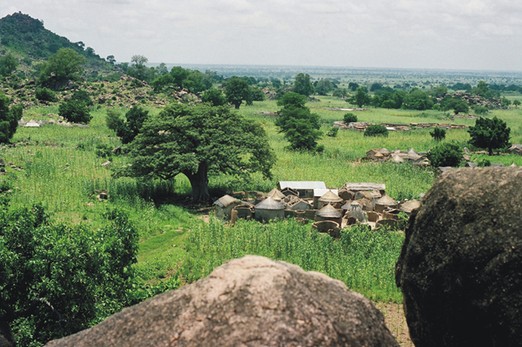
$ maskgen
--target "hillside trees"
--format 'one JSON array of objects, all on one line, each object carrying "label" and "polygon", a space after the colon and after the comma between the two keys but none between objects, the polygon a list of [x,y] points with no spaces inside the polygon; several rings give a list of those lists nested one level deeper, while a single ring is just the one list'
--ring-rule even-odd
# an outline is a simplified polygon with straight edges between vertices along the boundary
[{"label": "hillside trees", "polygon": [[59,115],[68,121],[74,123],[81,123],[88,124],[92,118],[89,107],[92,103],[90,96],[84,91],[76,91],[73,95],[69,100],[64,100],[59,106]]},{"label": "hillside trees", "polygon": [[138,135],[130,145],[131,165],[125,173],[126,175],[142,177],[158,177],[164,179],[171,179],[181,173],[188,177],[192,188],[192,197],[194,202],[209,202],[208,177],[213,174],[230,174],[240,176],[248,175],[254,172],[261,172],[266,178],[271,176],[270,171],[275,161],[273,153],[269,146],[267,136],[260,125],[244,119],[226,107],[214,107],[207,104],[192,106],[177,104],[168,106],[156,116],[152,116],[147,119]]},{"label": "hillside trees", "polygon": [[52,56],[47,60],[42,69],[40,75],[40,83],[44,86],[54,89],[58,89],[66,85],[70,81],[79,79],[83,70],[84,58],[77,52],[70,48],[61,48]]},{"label": "hillside trees", "polygon": [[494,149],[499,149],[509,147],[510,129],[504,121],[496,117],[490,118],[479,117],[476,121],[474,126],[469,127],[468,132],[470,135],[469,143],[477,147],[487,149],[489,154],[492,155]]},{"label": "hillside trees", "polygon": [[315,151],[319,149],[316,141],[321,137],[320,126],[320,119],[318,115],[311,113],[310,109],[305,106],[306,96],[296,93],[288,92],[278,101],[278,105],[283,107],[278,113],[278,117],[275,123],[290,143],[290,149],[297,150]]},{"label": "hillside trees", "polygon": [[3,77],[11,75],[16,69],[19,63],[18,61],[11,53],[7,53],[6,55],[0,57],[0,77]]},{"label": "hillside trees", "polygon": [[0,94],[0,143],[8,143],[11,139],[16,131],[18,125],[18,121],[22,118],[23,109],[21,105],[10,105],[10,101],[8,97],[1,93]]},{"label": "hillside trees", "polygon": [[118,113],[113,110],[108,110],[106,120],[108,128],[115,131],[116,135],[120,138],[123,144],[131,143],[138,134],[145,120],[148,116],[148,111],[138,106],[133,106],[125,115],[123,120]]}]

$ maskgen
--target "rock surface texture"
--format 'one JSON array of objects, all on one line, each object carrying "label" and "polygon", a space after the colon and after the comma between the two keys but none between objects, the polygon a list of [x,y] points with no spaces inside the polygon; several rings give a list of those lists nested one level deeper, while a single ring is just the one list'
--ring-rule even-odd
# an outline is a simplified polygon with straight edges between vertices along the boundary
[{"label": "rock surface texture", "polygon": [[359,294],[348,291],[344,284],[319,273],[307,272],[296,266],[255,256],[248,256],[230,262],[216,269],[206,278],[177,290],[166,293],[124,310],[92,328],[59,340],[51,341],[47,346],[350,346],[399,346],[385,325],[382,314],[369,301]]},{"label": "rock surface texture", "polygon": [[406,315],[412,339],[417,347],[436,346],[499,346],[508,347],[521,346],[522,340],[522,168],[455,169],[444,174],[425,197],[423,204],[411,217],[406,233],[406,238],[396,270],[396,279],[403,292]]}]

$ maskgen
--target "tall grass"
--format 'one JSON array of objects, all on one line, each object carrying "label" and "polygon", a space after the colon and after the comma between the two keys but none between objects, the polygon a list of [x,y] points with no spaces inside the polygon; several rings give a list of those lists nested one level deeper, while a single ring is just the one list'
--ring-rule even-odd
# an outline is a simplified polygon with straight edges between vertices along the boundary
[{"label": "tall grass", "polygon": [[343,232],[338,240],[312,230],[310,225],[302,225],[293,220],[288,220],[263,224],[253,221],[240,221],[233,227],[224,226],[222,222],[213,219],[209,224],[198,225],[189,235],[185,246],[186,252],[190,255],[179,271],[186,281],[191,282],[207,275],[216,267],[228,260],[250,254],[260,255],[296,264],[307,270],[319,271],[344,282],[349,288],[375,300],[400,302],[401,296],[394,283],[394,268],[403,240],[402,233],[384,231],[376,232],[369,232],[365,229],[354,228]]}]

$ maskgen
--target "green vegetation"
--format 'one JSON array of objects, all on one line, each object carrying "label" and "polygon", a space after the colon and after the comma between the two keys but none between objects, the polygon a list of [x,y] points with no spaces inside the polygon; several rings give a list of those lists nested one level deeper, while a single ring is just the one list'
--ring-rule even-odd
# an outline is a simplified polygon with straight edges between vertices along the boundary
[{"label": "green vegetation", "polygon": [[370,137],[381,136],[387,137],[389,133],[386,127],[382,125],[371,125],[366,128],[364,132],[364,136]]},{"label": "green vegetation", "polygon": [[437,127],[430,131],[430,133],[431,137],[436,141],[442,141],[446,136],[446,130],[442,128]]},{"label": "green vegetation", "polygon": [[343,117],[343,122],[348,125],[349,123],[353,122],[357,122],[358,120],[357,116],[355,114],[351,113],[346,113]]},{"label": "green vegetation", "polygon": [[49,87],[56,90],[64,87],[69,81],[78,80],[83,71],[84,58],[74,50],[70,48],[62,48],[49,58],[42,69],[40,76],[40,83],[44,86]]},{"label": "green vegetation", "polygon": [[10,105],[10,100],[4,95],[0,92],[0,144],[9,142],[15,133],[18,126],[18,121],[22,118],[23,110],[21,105]]},{"label": "green vegetation", "polygon": [[458,144],[454,143],[441,143],[434,147],[427,153],[427,157],[433,167],[446,167],[448,166],[455,167],[459,166],[463,159],[463,153],[462,149]]},{"label": "green vegetation", "polygon": [[477,119],[475,125],[470,127],[468,131],[471,138],[468,143],[480,148],[487,148],[489,155],[493,155],[493,149],[499,149],[506,148],[511,144],[509,143],[510,137],[510,132],[511,130],[504,121],[496,117],[491,118],[482,118]]},{"label": "green vegetation", "polygon": [[91,118],[90,112],[87,105],[80,101],[75,99],[73,99],[62,102],[59,107],[59,115],[68,121],[74,123],[89,123],[92,117]]},{"label": "green vegetation", "polygon": [[120,138],[123,144],[127,144],[133,141],[140,131],[142,126],[144,122],[148,116],[148,111],[138,106],[133,106],[125,115],[125,119],[122,119],[117,111],[113,109],[109,109],[107,112],[107,127],[112,130],[115,131],[116,135]]}]

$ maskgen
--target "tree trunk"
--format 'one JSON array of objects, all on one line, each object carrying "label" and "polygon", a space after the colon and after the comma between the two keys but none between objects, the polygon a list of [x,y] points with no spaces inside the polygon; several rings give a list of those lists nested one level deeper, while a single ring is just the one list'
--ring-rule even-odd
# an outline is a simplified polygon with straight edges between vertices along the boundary
[{"label": "tree trunk", "polygon": [[192,198],[194,202],[201,202],[208,203],[210,198],[208,187],[208,166],[206,162],[201,162],[198,167],[198,171],[195,173],[186,172],[185,174],[188,178],[190,182],[192,190]]}]

